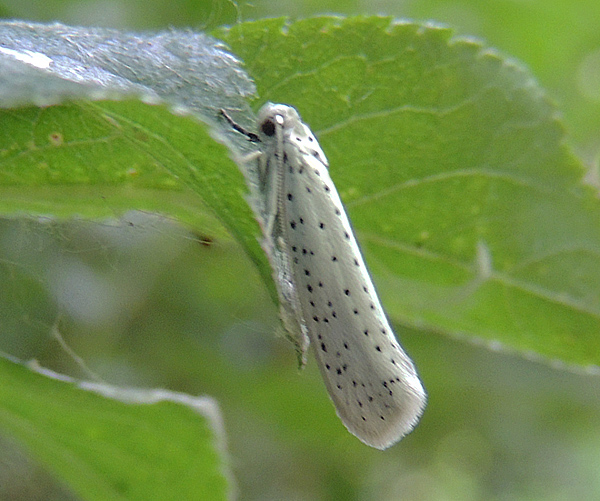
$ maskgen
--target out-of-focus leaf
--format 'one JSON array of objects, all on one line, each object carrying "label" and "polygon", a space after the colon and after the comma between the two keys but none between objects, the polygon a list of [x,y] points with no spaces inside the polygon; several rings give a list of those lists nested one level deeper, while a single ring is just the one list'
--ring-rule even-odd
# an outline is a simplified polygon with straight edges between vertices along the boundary
[{"label": "out-of-focus leaf", "polygon": [[206,397],[194,397],[162,390],[123,389],[103,384],[79,383],[47,371],[39,373],[0,357],[0,372],[3,383],[0,387],[0,426],[11,433],[27,446],[33,455],[42,461],[85,500],[123,499],[132,500],[207,499],[221,500],[228,497],[230,479],[224,449],[223,425],[216,402]]}]

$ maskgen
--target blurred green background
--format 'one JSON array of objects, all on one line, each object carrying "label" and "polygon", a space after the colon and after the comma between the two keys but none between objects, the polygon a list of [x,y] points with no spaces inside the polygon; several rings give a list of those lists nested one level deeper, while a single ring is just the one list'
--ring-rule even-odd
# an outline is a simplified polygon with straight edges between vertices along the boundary
[{"label": "blurred green background", "polygon": [[[23,359],[37,359],[42,365],[78,377],[90,377],[51,335],[56,325],[67,343],[99,377],[113,384],[159,387],[196,394],[210,394],[222,404],[231,460],[240,499],[371,499],[375,500],[464,499],[600,499],[600,377],[543,361],[429,333],[396,328],[402,343],[415,361],[429,394],[429,404],[420,425],[400,444],[385,452],[370,450],[347,432],[336,416],[311,357],[307,369],[298,373],[292,346],[275,334],[279,327],[276,310],[251,263],[236,244],[223,234],[198,234],[187,231],[170,220],[143,213],[116,214],[114,221],[65,223],[31,218],[0,221],[0,262],[4,263],[0,277],[0,350]],[[591,1],[475,1],[279,2],[159,1],[12,1],[0,3],[2,17],[137,29],[183,26],[209,31],[221,25],[269,16],[305,17],[320,14],[383,14],[448,24],[460,35],[482,37],[492,46],[525,62],[563,112],[571,146],[590,166],[590,179],[595,173],[600,125],[600,3]],[[57,484],[7,436],[0,444],[0,499],[67,499],[68,488]],[[57,302],[71,306],[58,310]]]}]

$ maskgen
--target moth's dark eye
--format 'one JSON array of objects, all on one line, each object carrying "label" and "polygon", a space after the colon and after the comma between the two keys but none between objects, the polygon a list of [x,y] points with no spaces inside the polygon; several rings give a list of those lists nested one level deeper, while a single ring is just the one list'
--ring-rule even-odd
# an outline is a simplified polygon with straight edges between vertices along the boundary
[{"label": "moth's dark eye", "polygon": [[267,120],[262,123],[261,128],[262,132],[267,136],[272,137],[275,133],[275,125],[273,121],[271,120]]}]

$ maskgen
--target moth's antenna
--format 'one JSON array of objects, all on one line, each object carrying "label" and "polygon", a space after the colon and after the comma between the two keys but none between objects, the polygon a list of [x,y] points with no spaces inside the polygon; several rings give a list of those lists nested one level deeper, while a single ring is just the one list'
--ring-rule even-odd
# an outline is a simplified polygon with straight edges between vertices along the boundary
[{"label": "moth's antenna", "polygon": [[224,109],[221,109],[220,112],[222,116],[226,119],[233,129],[247,137],[249,141],[254,142],[261,142],[257,134],[248,131],[243,127],[235,122],[228,114]]}]

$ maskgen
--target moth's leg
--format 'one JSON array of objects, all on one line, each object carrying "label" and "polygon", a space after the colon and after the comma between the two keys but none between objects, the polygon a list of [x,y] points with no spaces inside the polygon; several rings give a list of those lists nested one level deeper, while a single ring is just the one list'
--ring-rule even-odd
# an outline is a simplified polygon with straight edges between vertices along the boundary
[{"label": "moth's leg", "polygon": [[303,316],[293,278],[293,274],[289,260],[289,256],[285,251],[285,243],[280,235],[277,239],[276,245],[277,249],[274,255],[276,264],[277,276],[276,282],[280,300],[280,315],[287,333],[287,337],[295,346],[298,359],[298,364],[301,369],[306,363],[306,355],[310,342],[307,332],[306,323]]},{"label": "moth's leg", "polygon": [[[260,152],[253,152],[248,154],[240,156],[236,156],[236,157],[232,159],[237,163],[240,164],[247,164],[252,162],[261,157],[262,153]],[[260,178],[260,173],[259,176]]]},{"label": "moth's leg", "polygon": [[265,234],[275,241],[277,241],[276,235],[274,234],[275,226],[276,228],[275,222],[278,215],[278,201],[279,195],[276,188],[273,184],[274,178],[277,173],[273,171],[269,173],[270,180],[269,181],[269,188],[266,194],[265,215]]}]

